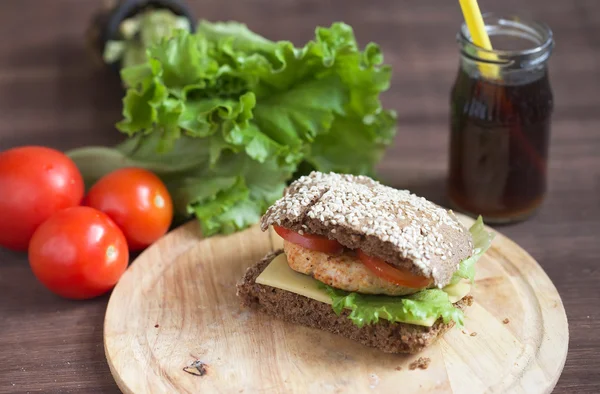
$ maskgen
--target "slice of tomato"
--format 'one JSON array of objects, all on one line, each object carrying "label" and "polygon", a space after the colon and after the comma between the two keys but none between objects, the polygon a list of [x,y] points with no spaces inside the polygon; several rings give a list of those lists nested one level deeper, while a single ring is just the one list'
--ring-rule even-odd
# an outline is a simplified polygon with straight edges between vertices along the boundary
[{"label": "slice of tomato", "polygon": [[340,252],[343,250],[343,246],[337,241],[328,239],[327,237],[311,234],[300,234],[294,231],[275,225],[273,227],[276,233],[288,242],[298,245],[311,250],[331,254],[335,254]]},{"label": "slice of tomato", "polygon": [[427,288],[431,283],[431,279],[422,276],[418,276],[409,271],[396,268],[387,263],[383,260],[375,257],[369,256],[360,250],[357,250],[358,257],[367,268],[380,278],[396,285],[412,288]]}]

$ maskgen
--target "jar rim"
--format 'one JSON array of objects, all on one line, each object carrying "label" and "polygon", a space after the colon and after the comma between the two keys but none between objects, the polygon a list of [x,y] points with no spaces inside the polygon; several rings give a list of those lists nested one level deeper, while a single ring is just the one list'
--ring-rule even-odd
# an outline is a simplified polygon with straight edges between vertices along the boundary
[{"label": "jar rim", "polygon": [[[475,44],[471,39],[470,33],[465,22],[462,23],[457,39],[464,46],[470,46],[478,53],[486,55],[477,60],[495,64],[505,64],[510,62],[510,58],[526,56],[527,57],[534,57],[546,55],[543,60],[548,57],[554,45],[553,32],[547,24],[534,20],[523,18],[516,15],[498,15],[494,13],[486,13],[482,15],[488,34],[491,26],[497,26],[507,28],[518,28],[522,30],[523,34],[529,34],[529,39],[536,45],[530,48],[517,50],[486,49]],[[494,54],[498,61],[490,60]],[[488,20],[493,20],[493,24],[488,24]],[[533,37],[537,38],[537,43],[531,39]]]}]

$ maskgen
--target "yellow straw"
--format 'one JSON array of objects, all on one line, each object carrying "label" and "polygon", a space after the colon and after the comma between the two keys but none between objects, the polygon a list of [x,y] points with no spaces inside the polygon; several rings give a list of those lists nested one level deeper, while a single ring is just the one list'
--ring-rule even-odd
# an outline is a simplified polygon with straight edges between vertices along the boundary
[{"label": "yellow straw", "polygon": [[[482,15],[478,5],[477,0],[459,0],[464,18],[474,44],[486,50],[493,50],[491,42],[486,30]],[[493,79],[499,79],[499,69],[497,66],[490,64],[480,64],[479,67],[481,72],[486,78]],[[498,60],[496,54],[480,53],[480,57],[491,61]]]}]

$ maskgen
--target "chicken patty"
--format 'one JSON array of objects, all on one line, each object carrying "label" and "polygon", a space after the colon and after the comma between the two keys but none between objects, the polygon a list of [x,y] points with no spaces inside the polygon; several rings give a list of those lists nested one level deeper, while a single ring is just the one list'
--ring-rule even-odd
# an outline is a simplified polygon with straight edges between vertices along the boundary
[{"label": "chicken patty", "polygon": [[379,278],[362,263],[353,251],[347,250],[338,255],[332,255],[307,249],[284,240],[284,250],[290,268],[296,271],[313,277],[321,282],[336,288],[348,291],[369,294],[383,294],[397,296],[411,294],[421,290],[396,285]]}]

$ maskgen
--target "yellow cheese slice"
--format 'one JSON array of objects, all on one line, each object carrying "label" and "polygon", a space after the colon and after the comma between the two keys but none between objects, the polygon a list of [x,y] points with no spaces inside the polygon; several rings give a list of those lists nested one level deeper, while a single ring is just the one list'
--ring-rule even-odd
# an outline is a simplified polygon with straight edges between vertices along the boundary
[{"label": "yellow cheese slice", "polygon": [[[285,254],[282,253],[275,258],[263,271],[256,279],[256,283],[288,291],[328,304],[332,304],[331,297],[327,294],[325,290],[319,287],[319,281],[307,275],[296,272],[289,267]],[[456,302],[468,294],[470,290],[470,284],[465,281],[441,289],[449,294],[449,298],[452,303]],[[429,327],[433,325],[436,319],[432,318],[430,319],[415,321],[406,321],[405,323],[420,325]]]},{"label": "yellow cheese slice", "polygon": [[295,271],[289,267],[285,254],[282,253],[275,258],[263,271],[256,279],[256,283],[277,288],[291,292],[328,304],[332,304],[331,298],[324,289],[319,288],[319,281],[307,275]]}]

